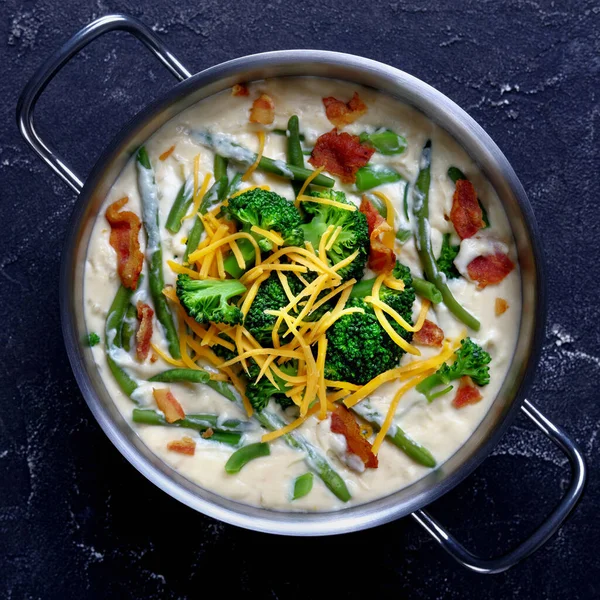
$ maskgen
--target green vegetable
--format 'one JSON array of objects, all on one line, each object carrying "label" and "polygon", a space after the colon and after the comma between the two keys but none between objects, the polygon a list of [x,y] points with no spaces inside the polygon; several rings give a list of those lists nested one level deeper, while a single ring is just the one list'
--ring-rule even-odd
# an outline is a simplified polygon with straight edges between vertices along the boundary
[{"label": "green vegetable", "polygon": [[237,172],[232,179],[226,191],[225,197],[229,197],[237,192],[242,180],[243,174],[238,172]]},{"label": "green vegetable", "polygon": [[395,236],[398,241],[402,244],[406,243],[409,240],[412,235],[412,230],[408,229],[398,229]]},{"label": "green vegetable", "polygon": [[[304,168],[304,156],[302,152],[301,141],[301,137],[299,131],[299,120],[297,115],[292,115],[288,121],[286,138],[287,142],[287,157],[288,163],[297,167]],[[303,185],[301,182],[292,180],[292,187],[294,191],[294,196],[298,195]]]},{"label": "green vegetable", "polygon": [[364,191],[369,190],[380,185],[402,181],[403,179],[402,175],[392,168],[384,165],[376,164],[367,165],[357,170],[355,183],[356,187],[359,191]]},{"label": "green vegetable", "polygon": [[[289,122],[288,124],[288,129],[280,129],[278,128],[271,130],[272,133],[278,135],[282,136],[286,136],[288,135],[289,127]],[[300,133],[298,134],[299,141],[305,141],[305,137],[304,134]]]},{"label": "green vegetable", "polygon": [[121,285],[118,290],[108,312],[105,328],[105,336],[106,358],[110,369],[118,385],[125,394],[130,397],[138,386],[135,380],[121,367],[117,363],[111,355],[122,346],[121,332],[123,319],[127,308],[130,304],[133,291]]},{"label": "green vegetable", "polygon": [[[325,375],[327,379],[342,381],[363,385],[381,373],[397,366],[404,351],[394,342],[380,324],[371,306],[362,299],[372,293],[373,281],[366,280],[354,285],[346,307],[361,307],[365,313],[354,313],[342,316],[327,331],[328,344],[325,365]],[[412,324],[412,306],[415,299],[415,293],[412,283],[412,278],[408,267],[397,263],[393,273],[396,278],[404,281],[406,287],[402,292],[381,286],[379,298],[399,313],[408,323]],[[405,331],[395,320],[388,319],[390,324],[398,334],[408,341],[412,341],[412,333]]]},{"label": "green vegetable", "polygon": [[151,382],[182,382],[207,383],[210,379],[210,374],[204,370],[200,370],[180,368],[173,369],[170,369],[154,376],[147,380]]},{"label": "green vegetable", "polygon": [[307,495],[312,490],[314,477],[312,472],[308,472],[300,476],[295,479],[292,499],[295,500],[299,499]]},{"label": "green vegetable", "polygon": [[224,397],[232,402],[238,402],[238,398],[231,385],[226,382],[213,380],[209,380],[206,384],[215,391],[220,394]]},{"label": "green vegetable", "polygon": [[[264,375],[257,384],[256,379],[260,371],[259,368],[253,360],[249,366],[249,382],[246,388],[246,395],[254,410],[260,412],[268,405],[270,398],[274,398],[277,403],[284,409],[293,405],[293,401],[285,394],[292,386],[273,372],[273,378],[277,386],[274,386],[268,378]],[[297,376],[297,365],[296,361],[290,361],[279,366],[282,371],[288,375]]]},{"label": "green vegetable", "polygon": [[452,294],[445,280],[445,276],[438,271],[431,244],[429,220],[429,191],[431,176],[431,141],[427,141],[423,149],[420,162],[421,166],[413,191],[413,211],[417,224],[417,247],[424,270],[427,279],[435,285],[442,295],[445,305],[460,321],[476,331],[481,327],[479,321],[462,307]]},{"label": "green vegetable", "polygon": [[[301,228],[301,217],[294,204],[274,192],[255,188],[229,199],[228,204],[223,211],[229,218],[235,220],[242,225],[242,230],[254,236],[260,249],[266,252],[272,250],[274,244],[268,239],[250,230],[253,225],[266,230],[273,230],[280,234],[286,246],[304,246],[304,234]],[[238,245],[247,264],[255,259],[255,249],[249,240],[239,240]],[[241,275],[241,270],[233,254],[230,254],[224,261],[225,272],[237,278]]]},{"label": "green vegetable", "polygon": [[417,277],[413,277],[413,284],[416,294],[429,300],[434,304],[438,304],[442,302],[443,298],[441,293],[435,286],[435,285],[423,279]]},{"label": "green vegetable", "polygon": [[[131,348],[131,340],[135,333],[137,321],[137,309],[133,304],[129,304],[122,324],[121,334],[122,346],[125,351],[129,352]],[[138,284],[138,289],[141,281],[141,275]]]},{"label": "green vegetable", "polygon": [[[212,134],[207,131],[199,130],[192,132],[193,139],[198,143],[233,161],[249,167],[256,161],[257,154],[235,143],[229,136],[222,134]],[[292,180],[304,181],[313,174],[312,170],[295,166],[276,160],[262,156],[257,168],[263,171]],[[315,185],[326,187],[333,187],[335,181],[331,178],[320,174],[311,181]]]},{"label": "green vegetable", "polygon": [[[327,257],[333,266],[358,250],[358,255],[349,265],[339,270],[338,273],[344,281],[352,278],[361,279],[367,262],[370,246],[367,221],[365,215],[357,210],[352,211],[346,210],[329,205],[306,201],[301,203],[304,212],[307,216],[308,223],[302,226],[305,240],[311,242],[314,248],[318,249],[322,236],[329,226],[342,228],[333,245],[327,252]],[[310,197],[329,199],[345,205],[351,205],[342,191],[324,190],[317,192],[311,192]]]},{"label": "green vegetable", "polygon": [[216,154],[214,158],[213,168],[213,172],[215,180],[218,180],[224,177],[227,177],[227,173],[228,159]]},{"label": "green vegetable", "polygon": [[155,182],[154,170],[151,165],[146,149],[143,145],[137,152],[138,185],[142,202],[142,215],[147,238],[146,255],[148,266],[149,287],[154,306],[156,316],[164,330],[171,356],[178,359],[180,355],[179,343],[177,331],[166,299],[162,292],[164,288],[162,249],[159,227],[158,189]]},{"label": "green vegetable", "polygon": [[134,409],[132,415],[132,419],[135,423],[158,426],[165,426],[192,429],[203,433],[209,429],[213,431],[212,435],[204,439],[234,446],[239,444],[243,435],[242,432],[231,429],[225,429],[226,427],[231,428],[237,427],[242,423],[238,420],[230,420],[223,423],[217,429],[218,419],[218,415],[202,414],[197,415],[189,414],[184,418],[172,423],[167,422],[161,413],[153,410],[145,409]]},{"label": "green vegetable", "polygon": [[90,348],[96,345],[101,342],[99,335],[94,332],[92,332],[88,334],[87,339],[87,344]]},{"label": "green vegetable", "polygon": [[189,275],[179,274],[176,285],[176,294],[187,314],[201,324],[216,323],[222,323],[232,325],[240,324],[244,318],[240,309],[233,304],[229,304],[228,300],[245,292],[247,288],[237,280],[233,279],[221,280],[200,280],[192,279]]},{"label": "green vegetable", "polygon": [[168,216],[165,226],[168,231],[172,233],[178,233],[181,227],[183,218],[186,214],[193,200],[193,177],[189,177],[182,185],[175,199]]},{"label": "green vegetable", "polygon": [[[416,386],[416,390],[426,396],[429,402],[451,390],[453,386],[447,384],[464,376],[469,376],[475,384],[482,386],[487,385],[490,380],[489,371],[490,355],[469,338],[461,340],[461,346],[456,353],[456,360],[452,365],[444,364],[439,368],[437,372],[425,379]],[[434,393],[433,389],[441,385],[447,386],[444,390]]]},{"label": "green vegetable", "polygon": [[404,215],[407,222],[409,221],[408,197],[408,193],[410,187],[408,182],[405,182],[404,188],[403,199],[403,205]]},{"label": "green vegetable", "polygon": [[[456,167],[451,166],[448,170],[447,173],[450,179],[455,183],[459,180],[469,180],[462,171]],[[486,210],[483,204],[478,197],[478,203],[482,211],[482,219],[486,228],[490,227],[490,223],[488,215]]]},{"label": "green vegetable", "polygon": [[452,246],[450,243],[450,233],[443,234],[443,240],[440,255],[436,262],[438,270],[446,275],[446,277],[450,279],[459,278],[460,274],[453,262],[459,252],[460,246]]},{"label": "green vegetable", "polygon": [[225,465],[225,471],[229,474],[236,474],[249,462],[258,458],[270,455],[270,449],[269,444],[260,442],[247,445],[235,451],[229,458]]},{"label": "green vegetable", "polygon": [[403,136],[399,135],[388,129],[380,129],[372,133],[364,132],[360,134],[359,139],[361,143],[366,143],[374,147],[377,152],[384,155],[395,155],[403,153],[407,146],[407,140]]}]

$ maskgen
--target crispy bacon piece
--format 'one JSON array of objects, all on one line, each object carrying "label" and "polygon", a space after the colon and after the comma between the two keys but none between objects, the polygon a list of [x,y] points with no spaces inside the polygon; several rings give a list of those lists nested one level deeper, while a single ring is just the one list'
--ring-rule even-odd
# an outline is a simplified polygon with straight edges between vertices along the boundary
[{"label": "crispy bacon piece", "polygon": [[318,138],[312,152],[309,162],[313,167],[322,167],[330,173],[339,176],[343,183],[354,183],[358,169],[366,165],[375,150],[360,142],[358,137],[344,132],[338,134],[337,129],[333,130],[322,135]]},{"label": "crispy bacon piece", "polygon": [[137,317],[140,324],[136,336],[136,353],[138,360],[142,362],[145,361],[148,356],[150,349],[150,341],[152,336],[153,330],[152,318],[154,314],[153,310],[148,304],[138,301],[136,308],[137,308]]},{"label": "crispy bacon piece", "polygon": [[471,279],[478,282],[480,288],[484,288],[488,285],[500,283],[514,268],[514,264],[507,255],[501,252],[496,252],[494,255],[479,256],[472,260],[467,267],[468,274]]},{"label": "crispy bacon piece", "polygon": [[105,215],[111,227],[110,244],[117,253],[117,270],[122,283],[126,288],[135,289],[142,269],[144,257],[141,251],[138,237],[141,226],[141,221],[135,213],[128,211],[119,211],[128,201],[128,197],[124,197],[110,205],[107,209]]},{"label": "crispy bacon piece", "polygon": [[476,192],[474,187],[470,181],[462,179],[456,182],[456,188],[453,197],[453,202],[450,217],[458,235],[462,239],[470,238],[478,232],[484,225],[481,208],[479,205]]},{"label": "crispy bacon piece", "polygon": [[422,328],[413,334],[413,342],[420,345],[436,347],[441,347],[444,339],[444,332],[440,327],[429,320],[425,319]]},{"label": "crispy bacon piece", "polygon": [[266,94],[261,94],[253,103],[250,113],[249,121],[252,123],[257,123],[265,125],[273,123],[275,112],[275,106],[271,97]]},{"label": "crispy bacon piece", "polygon": [[361,434],[360,427],[350,412],[344,406],[340,405],[331,413],[331,432],[343,434],[347,442],[348,452],[357,455],[362,461],[366,468],[378,468],[378,457],[372,453],[372,446]]},{"label": "crispy bacon piece", "polygon": [[396,259],[394,252],[380,241],[379,235],[389,230],[389,226],[371,202],[363,195],[360,207],[360,211],[366,216],[370,240],[370,249],[368,267],[377,273],[385,273],[391,271],[395,265]]},{"label": "crispy bacon piece", "polygon": [[191,456],[195,455],[196,442],[191,438],[185,435],[181,440],[177,440],[168,442],[167,447],[168,450]]},{"label": "crispy bacon piece", "polygon": [[175,149],[175,145],[172,145],[169,149],[164,152],[159,156],[159,160],[164,161],[173,153]]},{"label": "crispy bacon piece", "polygon": [[482,398],[480,391],[474,384],[471,378],[467,376],[463,376],[460,380],[458,389],[455,397],[452,402],[452,405],[456,408],[461,408],[469,404],[474,404],[480,401]]},{"label": "crispy bacon piece", "polygon": [[153,395],[156,401],[158,408],[165,414],[165,419],[168,423],[172,423],[185,417],[185,413],[181,405],[168,389],[153,389]]},{"label": "crispy bacon piece", "polygon": [[212,428],[209,428],[200,434],[203,439],[208,439],[214,435],[214,431]]},{"label": "crispy bacon piece", "polygon": [[503,314],[508,310],[509,306],[508,302],[504,299],[499,297],[495,299],[495,316],[499,316]]},{"label": "crispy bacon piece", "polygon": [[246,83],[241,83],[239,84],[235,84],[232,88],[232,95],[238,97],[242,97],[247,96],[249,95],[249,91],[248,87]]},{"label": "crispy bacon piece", "polygon": [[346,103],[333,97],[329,97],[323,98],[323,103],[325,107],[326,115],[332,124],[337,128],[341,128],[352,123],[367,112],[367,107],[355,91],[354,94],[350,101]]}]

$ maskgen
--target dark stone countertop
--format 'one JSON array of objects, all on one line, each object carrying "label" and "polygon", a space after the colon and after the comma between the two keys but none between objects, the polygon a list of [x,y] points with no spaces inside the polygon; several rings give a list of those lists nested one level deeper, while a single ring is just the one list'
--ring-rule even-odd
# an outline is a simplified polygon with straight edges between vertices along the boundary
[{"label": "dark stone countertop", "polygon": [[[326,574],[324,588],[343,598],[538,598],[579,600],[600,597],[598,481],[600,342],[595,274],[600,234],[597,191],[600,185],[598,155],[600,7],[595,1],[550,2],[546,0],[346,2],[221,2],[210,0],[135,3],[130,0],[5,0],[0,10],[1,106],[4,123],[0,135],[1,304],[0,365],[0,598],[189,598],[241,593],[268,598],[317,597],[313,576]],[[114,448],[94,421],[74,381],[63,346],[58,313],[58,278],[61,247],[75,196],[23,142],[13,122],[17,96],[37,66],[71,34],[97,16],[120,11],[138,16],[160,34],[193,71],[253,52],[290,48],[324,48],[363,55],[404,69],[438,88],[468,111],[496,140],[514,166],[535,208],[547,262],[549,308],[545,343],[531,398],[580,443],[592,471],[583,501],[559,533],[541,550],[508,573],[485,578],[460,569],[410,518],[357,534],[318,540],[270,537],[215,522],[172,500],[137,473]],[[173,85],[169,75],[126,34],[111,34],[84,50],[49,87],[39,106],[39,127],[78,172],[85,175],[101,149],[129,117]],[[510,548],[532,530],[552,508],[569,480],[567,460],[521,416],[481,468],[431,509],[468,546],[487,556]]]}]

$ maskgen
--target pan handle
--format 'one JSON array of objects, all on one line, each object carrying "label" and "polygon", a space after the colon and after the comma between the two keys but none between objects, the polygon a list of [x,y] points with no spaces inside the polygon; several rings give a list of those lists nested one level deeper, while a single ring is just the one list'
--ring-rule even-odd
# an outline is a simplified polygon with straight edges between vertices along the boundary
[{"label": "pan handle", "polygon": [[556,508],[538,529],[515,549],[498,558],[485,559],[472,554],[461,544],[437,521],[425,511],[419,510],[411,515],[455,560],[468,569],[481,574],[496,574],[509,569],[541,547],[560,527],[575,506],[583,491],[587,475],[587,468],[582,453],[574,441],[568,437],[564,431],[550,421],[529,401],[525,400],[521,410],[568,456],[572,470],[572,476],[569,488]]},{"label": "pan handle", "polygon": [[71,38],[36,71],[22,92],[17,105],[17,124],[24,138],[47,164],[78,194],[83,189],[83,182],[65,163],[47,143],[43,141],[34,126],[33,116],[36,103],[45,88],[66,63],[77,53],[95,39],[108,32],[118,30],[126,31],[138,39],[181,81],[192,76],[191,72],[185,67],[154,33],[138,20],[126,15],[115,14],[102,17],[90,23]]}]

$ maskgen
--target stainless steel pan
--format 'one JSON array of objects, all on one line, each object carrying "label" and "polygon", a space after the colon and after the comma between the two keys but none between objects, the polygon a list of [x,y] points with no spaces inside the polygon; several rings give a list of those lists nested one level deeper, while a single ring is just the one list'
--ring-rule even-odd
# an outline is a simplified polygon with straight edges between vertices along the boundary
[{"label": "stainless steel pan", "polygon": [[[481,127],[466,113],[440,92],[402,71],[368,59],[340,53],[312,50],[270,52],[236,59],[192,75],[151,31],[130,16],[112,15],[98,19],[80,31],[42,65],[25,88],[17,108],[18,123],[23,136],[48,165],[80,195],[70,223],[62,259],[60,283],[62,326],[68,355],[77,381],[91,410],[112,443],[144,475],[171,496],[207,515],[238,526],[271,533],[304,536],[336,534],[370,528],[410,514],[461,564],[479,573],[497,573],[509,568],[541,546],[555,532],[574,507],[583,490],[587,471],[581,452],[570,438],[523,397],[537,361],[545,323],[544,279],[536,223],[525,192],[504,155]],[[412,105],[448,131],[476,161],[495,188],[505,208],[515,236],[522,276],[523,311],[516,351],[503,386],[485,418],[459,451],[433,472],[408,487],[379,500],[335,512],[321,513],[287,513],[243,505],[205,490],[181,476],[146,447],[117,410],[99,375],[90,350],[81,343],[86,331],[83,306],[83,270],[93,223],[108,191],[135,149],[171,118],[193,104],[236,83],[274,77],[303,75],[337,78],[370,86]],[[102,153],[85,184],[35,131],[33,116],[36,102],[52,78],[80,50],[103,33],[122,29],[134,35],[181,81],[166,96],[148,106],[129,123]],[[573,474],[568,490],[552,514],[525,542],[504,556],[488,560],[471,554],[422,508],[460,483],[489,453],[520,409],[568,456]]]}]

